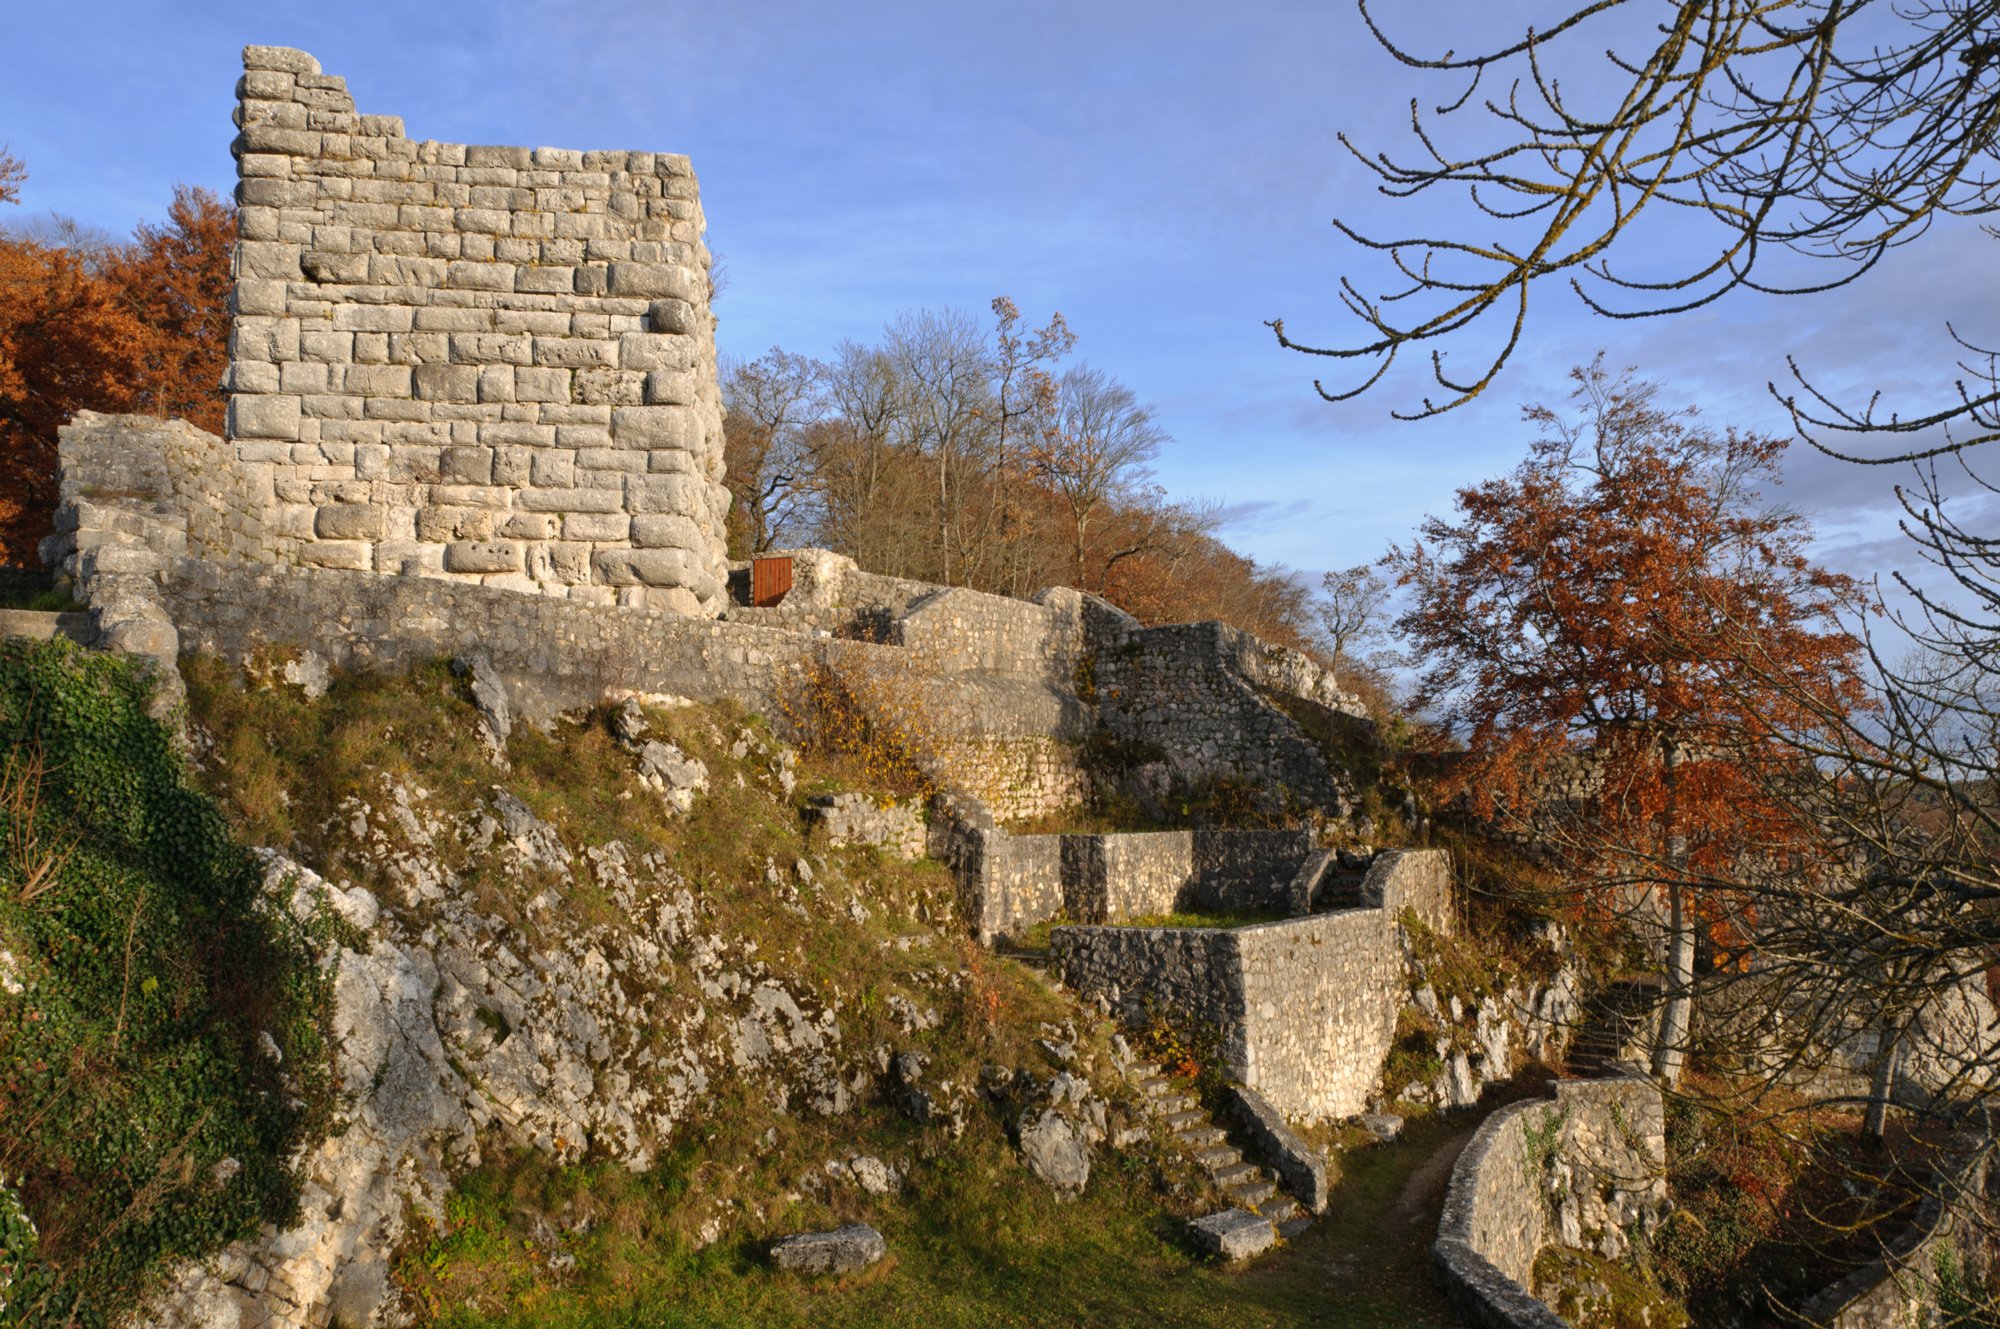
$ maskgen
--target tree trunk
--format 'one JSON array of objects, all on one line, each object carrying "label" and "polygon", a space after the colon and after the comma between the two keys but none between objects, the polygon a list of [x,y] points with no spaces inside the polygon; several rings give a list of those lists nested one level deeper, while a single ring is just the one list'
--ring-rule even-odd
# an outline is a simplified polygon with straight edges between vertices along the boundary
[{"label": "tree trunk", "polygon": [[1669,740],[1664,747],[1666,798],[1666,855],[1670,879],[1667,884],[1669,912],[1668,924],[1667,995],[1653,1058],[1652,1074],[1670,1088],[1677,1084],[1684,1064],[1691,1021],[1695,950],[1695,932],[1686,897],[1685,872],[1688,854],[1686,837],[1679,822],[1677,805],[1678,775],[1683,755],[1678,744]]},{"label": "tree trunk", "polygon": [[1885,1022],[1882,1036],[1883,1042],[1871,1080],[1870,1096],[1863,1124],[1863,1139],[1876,1143],[1882,1142],[1903,1053],[1902,1026],[1898,1023]]}]

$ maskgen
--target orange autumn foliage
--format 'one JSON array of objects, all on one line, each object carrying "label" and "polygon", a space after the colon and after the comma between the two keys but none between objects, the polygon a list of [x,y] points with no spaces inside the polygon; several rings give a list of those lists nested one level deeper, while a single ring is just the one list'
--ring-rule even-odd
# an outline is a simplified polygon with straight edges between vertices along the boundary
[{"label": "orange autumn foliage", "polygon": [[1389,557],[1415,602],[1399,622],[1425,666],[1418,702],[1444,710],[1462,732],[1469,752],[1447,783],[1479,813],[1524,825],[1555,816],[1576,866],[1607,880],[1686,888],[1709,928],[1734,911],[1719,886],[1741,878],[1747,860],[1769,869],[1813,852],[1814,830],[1773,787],[1803,767],[1792,738],[1863,705],[1859,645],[1837,616],[1863,607],[1857,583],[1813,566],[1803,552],[1812,532],[1799,515],[1762,505],[1754,485],[1773,476],[1785,442],[1728,430],[1718,433],[1655,405],[1653,386],[1606,373],[1600,363],[1573,372],[1584,419],[1574,422],[1545,407],[1527,412],[1544,433],[1514,473],[1458,491],[1458,520],[1427,519],[1416,544]]},{"label": "orange autumn foliage", "polygon": [[[56,430],[79,409],[179,416],[213,432],[222,429],[235,210],[205,190],[179,187],[164,226],[140,226],[132,242],[94,264],[62,247],[0,235],[0,564],[35,565],[37,543],[48,531],[55,500]],[[17,161],[0,152],[0,202],[16,202],[25,172]]]}]

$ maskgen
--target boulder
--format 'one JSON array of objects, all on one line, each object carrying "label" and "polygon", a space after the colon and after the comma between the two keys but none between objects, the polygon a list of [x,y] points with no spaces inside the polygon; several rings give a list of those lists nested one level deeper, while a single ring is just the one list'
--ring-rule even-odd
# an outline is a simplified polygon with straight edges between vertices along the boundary
[{"label": "boulder", "polygon": [[1053,1109],[1042,1110],[1038,1116],[1032,1109],[1023,1115],[1019,1129],[1019,1145],[1030,1170],[1060,1194],[1072,1195],[1082,1192],[1087,1182],[1091,1166],[1088,1148],[1082,1136],[1068,1119]]},{"label": "boulder", "polygon": [[796,1234],[773,1242],[769,1255],[775,1267],[810,1275],[846,1274],[869,1267],[886,1256],[886,1242],[877,1230],[866,1224],[854,1223],[831,1231]]}]

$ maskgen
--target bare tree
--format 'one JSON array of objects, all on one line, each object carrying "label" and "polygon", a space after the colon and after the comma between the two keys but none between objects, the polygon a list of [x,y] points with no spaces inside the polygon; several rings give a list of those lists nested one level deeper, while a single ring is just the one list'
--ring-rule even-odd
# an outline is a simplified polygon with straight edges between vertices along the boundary
[{"label": "bare tree", "polygon": [[[1473,54],[1420,55],[1389,35],[1359,0],[1366,26],[1403,65],[1457,80],[1429,119],[1410,102],[1419,155],[1406,161],[1348,146],[1393,198],[1463,190],[1470,209],[1468,235],[1375,237],[1335,220],[1344,235],[1392,264],[1396,289],[1376,296],[1343,278],[1340,298],[1362,326],[1355,339],[1318,344],[1293,340],[1279,319],[1270,323],[1282,345],[1309,354],[1373,365],[1358,385],[1319,391],[1332,400],[1354,397],[1378,381],[1405,347],[1428,345],[1439,398],[1425,397],[1414,418],[1454,408],[1487,389],[1521,340],[1537,284],[1561,277],[1592,310],[1616,319],[1683,312],[1738,288],[1799,294],[1853,282],[1891,248],[1917,239],[1939,215],[1984,216],[1996,207],[1992,166],[2000,120],[2000,3],[1980,0],[1674,0],[1658,22],[1603,34],[1618,17],[1659,12],[1634,0],[1593,0],[1519,40]],[[1611,265],[1612,250],[1654,212],[1704,224],[1713,243],[1687,269],[1661,277],[1631,275]],[[1443,349],[1481,322],[1498,321],[1502,340],[1467,372],[1448,370]],[[1562,78],[1564,56],[1602,52],[1611,87],[1595,97]],[[1448,150],[1439,123],[1471,108],[1494,133],[1466,151]],[[1828,261],[1823,275],[1801,282],[1770,274],[1774,251]],[[1586,44],[1605,35],[1625,41],[1610,50]],[[1475,101],[1481,85],[1504,80],[1504,88]],[[1975,409],[1964,400],[1938,418]]]},{"label": "bare tree", "polygon": [[1030,473],[1060,496],[1068,515],[1074,559],[1074,577],[1081,588],[1102,592],[1111,563],[1105,563],[1091,582],[1089,550],[1093,524],[1108,502],[1135,491],[1151,475],[1147,467],[1168,437],[1131,390],[1098,369],[1083,363],[1063,373],[1040,439],[1028,448]]},{"label": "bare tree", "polygon": [[1320,594],[1313,603],[1313,612],[1328,646],[1330,667],[1337,679],[1340,666],[1350,658],[1354,647],[1380,633],[1380,613],[1390,594],[1390,583],[1371,563],[1323,573]]},{"label": "bare tree", "polygon": [[724,365],[721,384],[725,408],[725,480],[732,493],[731,536],[739,554],[755,554],[790,542],[807,528],[814,489],[808,440],[810,427],[824,417],[825,364],[775,347],[755,361]]}]

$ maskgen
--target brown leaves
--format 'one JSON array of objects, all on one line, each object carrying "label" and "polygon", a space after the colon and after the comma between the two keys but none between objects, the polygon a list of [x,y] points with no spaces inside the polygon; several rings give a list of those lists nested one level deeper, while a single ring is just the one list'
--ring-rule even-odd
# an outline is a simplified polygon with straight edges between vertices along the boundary
[{"label": "brown leaves", "polygon": [[[22,239],[0,238],[0,563],[32,563],[53,511],[56,430],[78,410],[129,411],[181,417],[215,432],[222,427],[235,210],[203,189],[178,188],[165,226],[140,226],[134,241],[95,266],[69,250]],[[24,172],[17,161],[0,152],[0,201],[15,201]]]},{"label": "brown leaves", "polygon": [[1578,418],[1539,407],[1526,413],[1543,431],[1513,474],[1460,490],[1457,521],[1429,518],[1416,545],[1390,558],[1416,603],[1400,622],[1426,666],[1420,700],[1447,709],[1465,733],[1472,757],[1451,781],[1483,813],[1555,803],[1585,811],[1601,835],[1600,854],[1628,853],[1635,864],[1660,859],[1670,838],[1685,839],[1694,871],[1719,870],[1748,844],[1768,848],[1801,831],[1762,791],[1766,774],[1798,760],[1788,738],[1862,704],[1857,643],[1836,616],[1862,604],[1856,583],[1813,567],[1803,554],[1811,529],[1798,515],[1761,506],[1755,483],[1774,474],[1783,441],[1710,428],[1656,405],[1652,386],[1606,372],[1600,362],[1574,372]]}]

